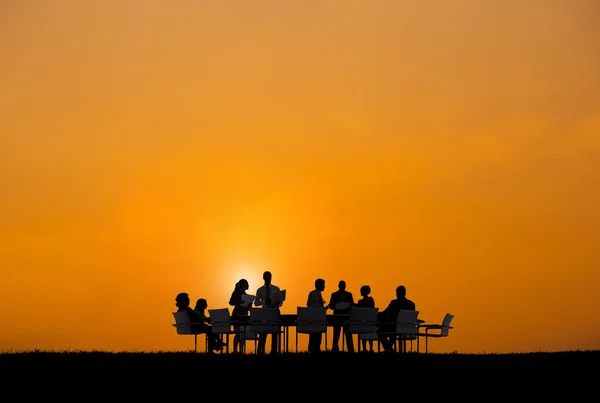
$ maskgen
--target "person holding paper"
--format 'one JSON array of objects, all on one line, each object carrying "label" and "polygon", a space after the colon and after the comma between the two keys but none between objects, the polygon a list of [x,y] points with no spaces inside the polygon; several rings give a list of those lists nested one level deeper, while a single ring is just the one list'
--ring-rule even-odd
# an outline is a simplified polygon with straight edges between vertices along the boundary
[{"label": "person holding paper", "polygon": [[[354,303],[353,296],[351,292],[346,291],[346,282],[342,279],[338,284],[338,290],[332,293],[328,307],[328,308],[333,310],[333,315],[349,315],[351,307]],[[354,352],[353,339],[346,326],[342,324],[347,320],[346,316],[341,316],[335,319],[335,323],[333,326],[332,352],[339,352],[339,341],[342,327],[344,327],[344,332],[346,339],[348,352]]]},{"label": "person holding paper", "polygon": [[[280,288],[272,284],[272,273],[266,270],[263,274],[264,285],[257,289],[254,304],[255,306],[260,307],[279,308],[283,303],[283,301],[277,302],[273,302],[271,298],[274,293],[280,293]],[[268,334],[260,334],[258,344],[258,353],[265,354],[266,337],[267,339]],[[278,350],[278,334],[272,334],[271,339],[271,353],[276,353]]]},{"label": "person holding paper", "polygon": [[[249,312],[250,306],[244,300],[244,296],[247,295],[246,291],[249,287],[248,281],[245,279],[240,279],[236,284],[229,301],[229,304],[234,307],[231,316],[232,321],[239,323],[247,321],[249,318]],[[236,332],[233,339],[233,352],[237,353],[241,343],[240,333],[242,328],[238,323],[234,328]]]}]

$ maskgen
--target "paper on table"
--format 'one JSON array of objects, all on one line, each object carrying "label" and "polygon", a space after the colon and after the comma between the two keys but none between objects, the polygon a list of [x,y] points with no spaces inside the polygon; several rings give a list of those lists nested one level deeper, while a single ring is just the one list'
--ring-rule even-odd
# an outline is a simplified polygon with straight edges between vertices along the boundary
[{"label": "paper on table", "polygon": [[255,295],[243,294],[241,296],[243,306],[250,306],[253,302],[255,299]]},{"label": "paper on table", "polygon": [[350,307],[350,303],[348,302],[340,302],[336,304],[336,310],[344,310]]},{"label": "paper on table", "polygon": [[286,298],[286,289],[279,291],[272,294],[271,297],[271,302],[273,305],[277,305],[284,302]]}]

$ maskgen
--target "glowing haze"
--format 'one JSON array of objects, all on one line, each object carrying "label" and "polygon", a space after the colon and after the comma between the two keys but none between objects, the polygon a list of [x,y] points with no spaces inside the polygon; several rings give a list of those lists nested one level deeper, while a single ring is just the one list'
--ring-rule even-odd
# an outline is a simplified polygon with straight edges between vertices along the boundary
[{"label": "glowing haze", "polygon": [[273,271],[273,283],[289,291],[283,313],[304,305],[317,277],[326,279],[326,301],[342,278],[358,299],[360,285],[369,284],[377,305],[383,310],[402,283],[425,321],[439,322],[447,311],[456,315],[451,337],[431,342],[432,351],[487,352],[549,351],[600,348],[599,237],[600,153],[600,7],[596,0],[316,1],[157,1],[8,0],[0,3],[0,306],[0,350],[30,349],[177,350],[191,348],[191,338],[177,336],[172,326],[175,294],[187,291],[193,301],[204,296],[211,308],[226,307],[236,281],[246,277],[254,294],[264,270]]}]

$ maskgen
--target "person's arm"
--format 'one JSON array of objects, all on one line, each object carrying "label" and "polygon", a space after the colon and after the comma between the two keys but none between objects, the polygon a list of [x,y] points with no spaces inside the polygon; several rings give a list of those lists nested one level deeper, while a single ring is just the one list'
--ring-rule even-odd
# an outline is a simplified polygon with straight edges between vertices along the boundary
[{"label": "person's arm", "polygon": [[389,304],[382,312],[383,315],[387,317],[391,315],[390,314],[394,308],[394,300],[392,300]]},{"label": "person's arm", "polygon": [[308,296],[307,303],[307,307],[320,307],[322,306],[322,302],[320,297],[320,293],[313,291],[311,291]]},{"label": "person's arm", "polygon": [[233,292],[230,298],[229,303],[232,306],[236,306],[241,305],[242,301],[241,296],[242,295],[236,292]]},{"label": "person's arm", "polygon": [[306,302],[307,307],[311,307],[314,306],[313,303],[313,291],[309,292],[307,299],[307,304]]},{"label": "person's arm", "polygon": [[[276,286],[271,286],[275,289],[271,292],[275,293],[273,292],[280,292],[281,290],[280,288]],[[283,305],[283,301],[280,302],[275,306],[279,308],[280,307]]]},{"label": "person's arm", "polygon": [[326,306],[330,309],[335,311],[335,306],[337,303],[335,291],[333,294],[332,292],[329,302],[330,303]]},{"label": "person's arm", "polygon": [[265,303],[265,299],[263,293],[264,287],[260,287],[256,292],[254,303],[255,306],[263,306]]}]

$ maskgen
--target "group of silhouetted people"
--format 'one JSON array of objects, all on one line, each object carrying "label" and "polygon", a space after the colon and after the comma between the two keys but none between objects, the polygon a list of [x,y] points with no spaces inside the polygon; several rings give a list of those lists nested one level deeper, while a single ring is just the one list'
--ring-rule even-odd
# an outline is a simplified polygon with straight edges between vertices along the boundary
[{"label": "group of silhouetted people", "polygon": [[[352,293],[346,290],[346,282],[342,279],[338,284],[338,290],[332,293],[328,305],[323,297],[323,292],[325,288],[325,280],[321,278],[315,280],[315,289],[309,292],[307,303],[307,307],[322,307],[333,310],[333,326],[332,352],[339,352],[339,342],[342,330],[344,331],[348,352],[354,352],[354,343],[348,328],[345,323],[353,306],[375,308],[375,302],[371,295],[371,289],[369,285],[363,285],[360,289],[361,298],[355,302]],[[264,284],[257,289],[253,303],[247,303],[243,298],[249,288],[249,282],[245,279],[241,279],[236,283],[228,304],[234,307],[230,317],[236,325],[232,349],[234,353],[243,352],[243,341],[240,334],[243,328],[240,324],[248,321],[251,306],[261,307],[280,308],[283,302],[272,301],[271,296],[282,290],[272,283],[272,273],[266,270],[263,274]],[[394,332],[396,319],[400,310],[416,310],[415,303],[406,297],[406,288],[402,285],[396,288],[396,299],[392,300],[386,308],[378,313],[379,331],[378,340],[385,351],[393,351],[395,343],[395,337],[387,335]],[[194,310],[189,307],[190,300],[187,293],[179,293],[176,299],[176,305],[179,311],[187,311],[194,329],[208,334],[208,351],[219,351],[226,345],[217,335],[213,335],[205,311],[208,305],[206,300],[202,298],[198,299]],[[308,353],[321,353],[322,333],[309,333]],[[268,334],[259,334],[257,353],[264,354]],[[271,353],[278,352],[279,333],[271,334]],[[373,340],[361,340],[363,350],[373,352]]]},{"label": "group of silhouetted people", "polygon": [[[375,308],[375,302],[371,295],[371,289],[369,285],[363,285],[360,289],[361,299],[355,302],[352,293],[346,290],[346,282],[342,279],[338,284],[338,290],[332,293],[328,305],[322,295],[325,288],[325,280],[320,278],[315,281],[315,289],[310,292],[307,301],[307,307],[322,307],[333,310],[333,315],[338,315],[333,322],[332,352],[339,352],[339,339],[343,328],[347,344],[347,352],[354,352],[354,346],[353,339],[345,322],[353,306]],[[406,287],[402,285],[396,288],[396,299],[392,300],[384,310],[378,313],[378,322],[381,323],[378,338],[385,351],[393,351],[395,343],[395,338],[384,333],[393,333],[396,319],[400,310],[417,310],[414,302],[406,298]],[[310,333],[309,337],[308,352],[317,353],[321,351],[322,333]],[[373,340],[361,340],[364,351],[373,352]]]}]

